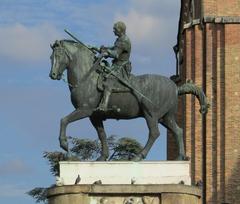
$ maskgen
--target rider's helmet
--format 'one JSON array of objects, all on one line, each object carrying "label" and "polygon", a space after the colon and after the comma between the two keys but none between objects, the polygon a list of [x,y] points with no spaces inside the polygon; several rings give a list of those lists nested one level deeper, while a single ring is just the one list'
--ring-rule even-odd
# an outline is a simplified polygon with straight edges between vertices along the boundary
[{"label": "rider's helmet", "polygon": [[119,21],[114,24],[113,29],[117,31],[118,33],[125,34],[126,32],[126,26],[124,22],[120,21]]}]

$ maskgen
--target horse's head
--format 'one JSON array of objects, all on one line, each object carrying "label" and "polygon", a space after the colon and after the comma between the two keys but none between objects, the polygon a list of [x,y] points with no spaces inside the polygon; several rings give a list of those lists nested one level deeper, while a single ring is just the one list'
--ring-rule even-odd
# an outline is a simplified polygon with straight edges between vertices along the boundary
[{"label": "horse's head", "polygon": [[51,57],[50,56],[51,62],[51,70],[49,76],[51,79],[56,80],[60,80],[64,71],[68,66],[71,59],[71,57],[67,50],[66,49],[63,45],[61,41],[56,41],[51,47],[53,50]]}]

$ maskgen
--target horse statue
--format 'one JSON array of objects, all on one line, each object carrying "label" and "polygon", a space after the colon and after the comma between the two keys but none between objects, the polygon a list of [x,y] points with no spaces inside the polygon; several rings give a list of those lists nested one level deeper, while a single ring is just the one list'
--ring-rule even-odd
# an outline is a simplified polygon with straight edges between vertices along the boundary
[{"label": "horse statue", "polygon": [[[93,51],[83,44],[68,40],[60,40],[51,45],[53,51],[51,55],[51,70],[49,75],[52,80],[61,80],[63,73],[67,68],[67,75],[68,83],[71,94],[71,101],[75,109],[73,112],[61,119],[60,126],[60,134],[59,139],[61,148],[68,151],[68,143],[66,135],[66,129],[68,124],[81,119],[88,117],[96,130],[101,143],[101,156],[96,160],[101,161],[107,160],[109,156],[109,151],[103,121],[107,119],[125,119],[125,120],[143,117],[146,121],[149,131],[148,140],[141,152],[134,158],[135,162],[144,159],[147,155],[153,144],[160,134],[158,124],[160,123],[172,132],[177,142],[178,148],[178,155],[177,160],[184,160],[186,158],[183,140],[183,131],[177,124],[175,120],[175,115],[177,111],[178,101],[178,96],[191,93],[197,97],[201,106],[200,111],[203,115],[207,112],[208,106],[205,95],[202,90],[192,83],[188,82],[179,87],[169,78],[159,75],[148,74],[137,76],[131,76],[131,83],[139,92],[137,93],[131,89],[128,91],[116,93],[112,93],[109,102],[110,109],[105,112],[98,111],[97,108],[101,100],[103,92],[98,87],[98,82],[100,73],[96,71],[96,63],[98,66],[100,61]],[[146,96],[141,98],[138,93]]]}]

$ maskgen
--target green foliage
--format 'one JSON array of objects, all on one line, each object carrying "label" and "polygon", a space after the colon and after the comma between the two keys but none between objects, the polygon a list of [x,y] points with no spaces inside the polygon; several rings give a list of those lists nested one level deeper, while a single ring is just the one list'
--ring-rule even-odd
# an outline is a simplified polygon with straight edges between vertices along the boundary
[{"label": "green foliage", "polygon": [[26,193],[31,196],[35,199],[37,203],[44,202],[42,203],[47,203],[47,192],[48,188],[45,188],[37,187],[33,189],[30,191]]},{"label": "green foliage", "polygon": [[59,176],[59,162],[62,161],[79,161],[79,158],[75,155],[69,155],[66,153],[56,151],[54,152],[44,152],[43,155],[44,158],[47,159],[50,166],[50,172],[55,176]]},{"label": "green foliage", "polygon": [[[117,140],[117,136],[113,135],[109,137],[108,136],[107,141],[108,145],[111,155],[108,160],[130,160],[134,158],[141,150],[143,148],[141,144],[134,139],[128,138],[127,137],[121,138]],[[101,145],[99,141],[100,140],[95,140],[83,139],[73,138],[72,141],[73,147],[71,148],[71,152],[80,160],[96,160],[99,155],[100,157],[101,149]]]},{"label": "green foliage", "polygon": [[143,147],[142,146],[139,142],[134,139],[129,138],[125,137],[120,139],[119,139],[116,143],[113,148],[113,152],[109,160],[131,160],[141,151]]},{"label": "green foliage", "polygon": [[[71,138],[70,142],[72,147],[70,150],[70,154],[65,153],[57,151],[51,152],[44,152],[43,155],[44,158],[47,159],[50,166],[50,172],[55,176],[59,176],[59,161],[66,161],[96,160],[99,155],[100,157],[101,149],[101,145],[99,140],[80,139],[76,138]],[[117,139],[117,136],[113,135],[109,137],[108,136],[107,141],[111,155],[108,160],[118,161],[121,160],[131,160],[141,151],[143,147],[139,142],[134,139],[129,138],[125,137],[123,138]],[[47,203],[47,188],[40,188],[38,187],[26,193],[31,196],[35,199],[37,203],[42,202]]]},{"label": "green foliage", "polygon": [[101,151],[101,147],[100,143],[96,140],[83,139],[73,138],[72,141],[73,147],[71,148],[71,152],[76,155],[79,159],[80,160],[93,160],[99,156]]},{"label": "green foliage", "polygon": [[[43,157],[48,160],[50,167],[50,172],[55,176],[59,176],[59,161],[77,161],[96,160],[100,156],[101,150],[101,143],[97,140],[82,139],[76,138],[71,138],[71,144],[72,148],[70,149],[71,155],[61,152],[57,151],[51,152],[44,152]],[[139,142],[134,139],[125,137],[117,140],[117,136],[113,135],[109,137],[108,136],[107,141],[111,155],[108,160],[131,160],[140,152],[143,147]]]},{"label": "green foliage", "polygon": [[107,138],[107,143],[110,151],[114,151],[113,150],[116,145],[116,141],[117,137],[116,135],[112,135]]},{"label": "green foliage", "polygon": [[66,153],[56,151],[54,152],[45,152],[43,153],[43,157],[48,160],[50,167],[50,171],[54,176],[58,176],[59,174],[59,161],[63,161],[66,160],[67,156]]}]

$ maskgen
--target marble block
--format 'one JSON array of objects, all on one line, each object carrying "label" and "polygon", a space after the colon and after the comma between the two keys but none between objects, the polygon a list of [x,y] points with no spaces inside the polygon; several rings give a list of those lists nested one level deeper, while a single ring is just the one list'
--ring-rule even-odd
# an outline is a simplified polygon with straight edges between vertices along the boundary
[{"label": "marble block", "polygon": [[190,161],[149,161],[133,162],[129,161],[93,162],[73,162],[61,161],[60,164],[60,175],[61,185],[73,185],[78,177],[79,174],[80,180],[77,184],[92,184],[97,181],[101,180],[101,184],[178,184],[183,181],[185,185],[191,185],[190,170]]}]

